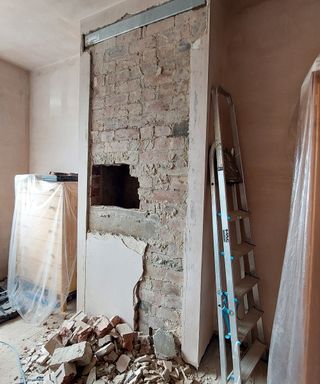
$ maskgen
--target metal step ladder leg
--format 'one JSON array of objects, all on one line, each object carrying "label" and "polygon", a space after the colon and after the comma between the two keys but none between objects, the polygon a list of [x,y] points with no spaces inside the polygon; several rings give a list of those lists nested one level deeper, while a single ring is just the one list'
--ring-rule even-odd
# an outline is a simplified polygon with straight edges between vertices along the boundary
[{"label": "metal step ladder leg", "polygon": [[240,343],[238,339],[236,302],[235,303],[233,274],[230,239],[229,221],[226,190],[226,185],[224,171],[223,151],[221,139],[221,135],[218,100],[218,92],[214,96],[214,105],[215,111],[214,115],[215,129],[215,145],[216,151],[217,171],[218,187],[220,199],[220,208],[222,232],[222,238],[226,276],[228,311],[230,326],[230,334],[232,354],[233,373],[234,383],[241,384],[240,358]]},{"label": "metal step ladder leg", "polygon": [[[236,163],[241,175],[242,182],[239,186],[240,198],[241,206],[243,210],[248,211],[248,206],[244,174],[242,164],[242,160],[241,155],[239,138],[237,126],[237,121],[235,107],[232,98],[229,94],[226,94],[227,101],[229,105],[230,109],[230,118],[235,154]],[[256,272],[254,255],[253,251],[248,253],[248,258],[250,270],[250,273],[255,274]],[[246,239],[251,242],[251,228],[249,219],[244,219],[244,228]],[[261,308],[259,289],[257,285],[253,289],[253,293],[254,303],[257,308]],[[264,343],[264,338],[263,323],[261,318],[257,324],[259,340]]]},{"label": "metal step ladder leg", "polygon": [[[256,276],[254,256],[254,245],[251,238],[250,215],[248,208],[241,157],[235,110],[231,96],[220,87],[212,89],[212,98],[214,117],[214,131],[215,141],[211,148],[209,157],[212,207],[212,217],[214,249],[214,258],[216,285],[221,377],[221,384],[231,383],[236,384],[243,384],[247,381],[259,360],[265,351],[263,327],[258,285],[260,280]],[[219,110],[219,96],[223,96],[227,101],[229,108],[235,160],[235,167],[232,158],[232,151],[223,147]],[[224,338],[230,339],[230,351],[232,358],[232,369],[228,371],[227,358],[229,345]],[[239,277],[234,276],[235,272],[240,270]],[[235,269],[233,263],[237,263],[239,267]],[[239,317],[240,308],[243,315]],[[229,208],[228,196],[231,201]],[[240,345],[244,345],[241,352]]]},{"label": "metal step ladder leg", "polygon": [[213,231],[214,251],[215,279],[216,289],[217,311],[218,322],[219,340],[220,363],[221,371],[221,384],[227,384],[227,369],[226,346],[226,342],[224,336],[225,331],[224,328],[223,312],[222,287],[220,255],[220,248],[218,230],[218,223],[217,219],[218,215],[217,209],[216,194],[216,185],[214,165],[215,149],[215,145],[212,145],[210,149],[209,159],[210,169],[211,198],[212,202],[212,227]]}]

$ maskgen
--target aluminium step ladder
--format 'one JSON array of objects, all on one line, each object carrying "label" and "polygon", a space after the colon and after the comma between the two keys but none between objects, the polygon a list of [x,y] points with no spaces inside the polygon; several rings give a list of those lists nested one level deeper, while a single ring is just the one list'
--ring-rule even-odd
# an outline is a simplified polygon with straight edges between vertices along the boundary
[{"label": "aluminium step ladder", "polygon": [[[246,382],[265,351],[262,317],[258,287],[259,280],[255,274],[254,246],[251,239],[250,216],[248,209],[237,127],[235,108],[231,95],[224,91],[221,87],[213,88],[212,94],[215,141],[210,150],[209,158],[212,207],[212,216],[216,289],[221,375],[221,384],[230,383],[241,384]],[[219,108],[219,98],[224,99],[227,103],[229,114],[232,136],[233,152],[229,152],[223,147]],[[231,348],[232,364],[228,370],[227,357],[227,348]],[[230,169],[236,168],[236,176],[226,175]],[[230,167],[230,156],[235,164]],[[246,350],[242,352],[246,345]]]}]

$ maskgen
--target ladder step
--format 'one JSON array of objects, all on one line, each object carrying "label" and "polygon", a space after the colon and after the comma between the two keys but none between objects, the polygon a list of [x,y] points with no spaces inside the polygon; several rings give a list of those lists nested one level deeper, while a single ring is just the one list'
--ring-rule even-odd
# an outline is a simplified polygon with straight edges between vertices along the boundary
[{"label": "ladder step", "polygon": [[257,340],[256,339],[248,351],[242,359],[241,362],[241,378],[244,383],[249,379],[254,369],[258,363],[264,353],[266,349],[266,346]]},{"label": "ladder step", "polygon": [[236,244],[231,246],[231,254],[235,257],[239,257],[243,256],[247,254],[254,249],[255,246],[251,244],[245,242],[241,244]]},{"label": "ladder step", "polygon": [[234,293],[237,298],[240,298],[252,290],[252,289],[259,281],[259,279],[255,277],[248,275],[239,281],[239,282],[235,287]]},{"label": "ladder step", "polygon": [[248,218],[250,214],[248,214],[250,213],[245,211],[239,210],[235,211],[232,211],[228,212],[228,220],[230,221],[234,221],[242,219]]},{"label": "ladder step", "polygon": [[263,312],[258,310],[255,308],[251,308],[248,313],[244,316],[244,319],[240,320],[238,320],[238,338],[242,343],[248,334],[254,327],[262,316]]}]

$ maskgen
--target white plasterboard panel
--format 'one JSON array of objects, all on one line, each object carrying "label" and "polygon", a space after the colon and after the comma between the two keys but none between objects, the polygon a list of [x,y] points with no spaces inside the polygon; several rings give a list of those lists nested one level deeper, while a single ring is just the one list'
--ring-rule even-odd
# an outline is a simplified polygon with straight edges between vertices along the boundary
[{"label": "white plasterboard panel", "polygon": [[88,233],[87,242],[86,273],[86,291],[85,307],[87,314],[102,314],[110,317],[114,315],[118,315],[132,327],[134,326],[134,318],[135,288],[143,273],[143,256],[146,246],[144,242],[122,236],[115,236],[107,234],[92,233]]}]

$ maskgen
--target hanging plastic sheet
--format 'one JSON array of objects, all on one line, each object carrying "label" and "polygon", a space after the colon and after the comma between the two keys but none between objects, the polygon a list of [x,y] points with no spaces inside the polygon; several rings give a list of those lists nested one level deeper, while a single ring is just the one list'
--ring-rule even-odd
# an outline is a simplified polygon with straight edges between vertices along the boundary
[{"label": "hanging plastic sheet", "polygon": [[38,325],[52,313],[63,305],[69,292],[71,284],[75,279],[77,202],[77,182],[59,183],[43,181],[40,177],[33,175],[20,175],[15,177],[15,207],[12,228],[9,259],[8,292],[10,303],[26,321]]},{"label": "hanging plastic sheet", "polygon": [[[283,267],[276,311],[273,328],[269,359],[268,376],[267,384],[305,384],[311,382],[308,378],[308,357],[310,349],[311,341],[316,335],[310,333],[310,320],[312,316],[318,316],[314,298],[320,296],[319,292],[313,291],[312,285],[315,281],[312,273],[315,266],[315,260],[320,258],[315,246],[320,234],[316,232],[319,227],[317,222],[320,211],[319,202],[319,137],[319,80],[320,58],[319,56],[307,76],[301,90],[298,125],[298,144],[296,154],[288,234]],[[319,378],[314,375],[314,380]]]}]

